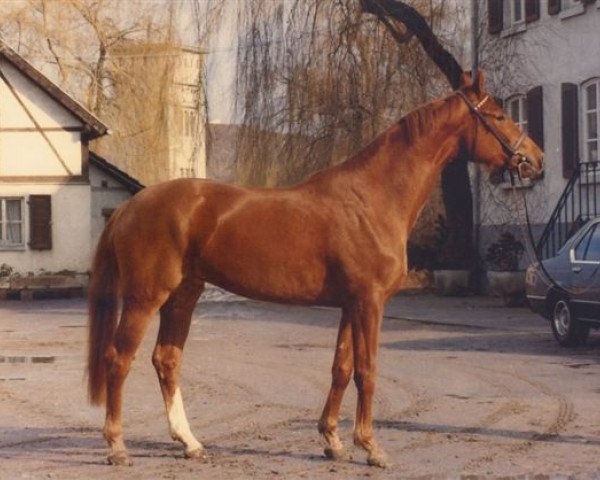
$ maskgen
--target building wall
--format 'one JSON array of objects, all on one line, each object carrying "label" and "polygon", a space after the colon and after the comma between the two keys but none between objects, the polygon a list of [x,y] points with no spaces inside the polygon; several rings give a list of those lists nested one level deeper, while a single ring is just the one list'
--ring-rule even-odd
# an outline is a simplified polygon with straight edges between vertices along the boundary
[{"label": "building wall", "polygon": [[[42,184],[30,183],[0,183],[0,197],[22,197],[24,201],[23,215],[24,221],[23,225],[25,244],[22,248],[0,249],[0,263],[5,263],[11,266],[17,272],[24,274],[28,272],[38,273],[42,270],[53,272],[64,270],[69,270],[79,272],[86,272],[89,268],[89,259],[91,248],[91,215],[90,208],[91,202],[89,185]],[[27,246],[27,242],[30,237],[29,226],[29,213],[26,202],[31,194],[51,195],[52,221],[52,249],[40,251],[32,250]]]},{"label": "building wall", "polygon": [[92,249],[95,249],[108,217],[111,211],[115,209],[120,205],[130,199],[132,195],[124,186],[113,178],[92,165],[90,169],[91,201],[91,243]]},{"label": "building wall", "polygon": [[169,113],[171,119],[169,137],[169,162],[170,178],[191,177],[206,178],[206,155],[206,126],[204,93],[203,88],[203,57],[201,53],[195,50],[182,49],[177,52],[177,59],[174,72],[173,87],[171,94],[172,102]]},{"label": "building wall", "polygon": [[[567,9],[556,15],[548,15],[547,1],[541,0],[540,5],[540,18],[536,21],[513,28],[508,27],[505,14],[505,28],[499,34],[490,35],[485,24],[480,51],[480,62],[487,75],[488,87],[495,96],[505,99],[515,94],[524,94],[533,87],[541,85],[543,90],[545,173],[544,177],[532,186],[519,189],[517,195],[507,185],[491,186],[484,174],[480,187],[481,228],[482,246],[480,251],[484,253],[489,243],[496,240],[501,231],[512,230],[526,243],[523,226],[525,222],[523,195],[528,206],[535,234],[541,233],[567,183],[562,171],[561,130],[561,83],[568,82],[579,85],[591,78],[600,76],[600,8],[600,2],[584,5],[578,2],[572,9]],[[487,1],[480,1],[481,19],[487,19]]]},{"label": "building wall", "polygon": [[104,157],[113,159],[115,165],[138,179],[146,186],[180,177],[206,177],[206,147],[205,106],[203,85],[203,53],[194,49],[187,49],[171,44],[150,44],[133,42],[119,47],[114,60],[121,63],[115,87],[115,97],[103,112],[113,129],[113,135],[107,136],[93,146],[94,150]]},{"label": "building wall", "polygon": [[[82,157],[80,131],[83,125],[63,107],[55,102],[40,88],[24,76],[10,64],[4,60],[0,60],[0,67],[26,108],[22,106],[5,83],[0,80],[0,176],[48,176],[78,175],[82,173]],[[45,133],[59,154],[66,167],[61,162],[28,115],[27,110],[33,116],[40,127],[51,130]]]},{"label": "building wall", "polygon": [[[80,135],[82,123],[37,85],[4,60],[0,58],[0,67],[17,94],[19,101],[5,82],[0,80],[0,198],[21,199],[22,245],[0,245],[0,263],[7,263],[18,273],[67,270],[82,272],[89,269],[91,215],[90,210],[90,189],[86,179],[80,177],[83,173],[83,150]],[[51,226],[52,248],[45,250],[35,250],[30,247],[30,216],[29,201],[31,195],[49,195],[51,207]],[[52,148],[37,128],[35,123],[44,130],[51,143]]]}]

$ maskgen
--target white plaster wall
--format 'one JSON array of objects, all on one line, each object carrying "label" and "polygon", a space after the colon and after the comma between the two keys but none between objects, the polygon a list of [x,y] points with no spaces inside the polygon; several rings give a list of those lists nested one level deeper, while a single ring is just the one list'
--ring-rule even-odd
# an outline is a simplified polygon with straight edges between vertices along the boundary
[{"label": "white plaster wall", "polygon": [[[580,15],[571,15],[567,12],[552,16],[547,14],[547,2],[542,0],[540,8],[540,20],[526,25],[526,30],[512,35],[501,34],[506,42],[512,42],[521,60],[509,61],[499,71],[486,71],[491,84],[497,88],[493,93],[504,98],[515,93],[525,94],[532,87],[542,84],[543,92],[544,124],[545,176],[533,188],[525,189],[526,197],[529,204],[532,223],[542,224],[546,223],[567,183],[562,174],[561,129],[561,83],[568,82],[580,85],[588,79],[600,76],[600,3],[588,4]],[[520,223],[524,222],[522,199],[517,204],[518,212],[513,207],[513,193],[509,190],[488,185],[485,174],[482,185],[482,225],[492,225],[506,223]],[[487,1],[480,4],[485,19]],[[484,66],[487,59],[482,57],[481,61]]]},{"label": "white plaster wall", "polygon": [[[90,208],[91,202],[89,185],[76,185],[13,183],[0,183],[0,196],[7,196],[24,197],[26,202],[30,194],[47,194],[52,196],[52,249],[42,251],[30,250],[27,246],[22,250],[12,250],[0,249],[0,263],[6,263],[21,273],[33,272],[38,274],[41,269],[53,272],[65,269],[80,272],[85,272],[89,270],[91,246],[91,215]],[[29,239],[29,215],[27,202],[25,203],[24,214],[24,237],[27,243]]]},{"label": "white plaster wall", "polygon": [[[91,164],[90,169],[91,199],[91,242],[92,248],[94,251],[105,225],[105,218],[102,213],[103,209],[113,209],[130,199],[132,195],[118,182],[97,168]],[[104,187],[102,182],[106,182]]]},{"label": "white plaster wall", "polygon": [[[54,176],[81,175],[82,163],[82,150],[79,132],[45,132],[52,145],[56,148],[67,168],[62,164],[47,142],[39,132],[0,132],[0,176]],[[0,106],[0,117],[3,110]]]},{"label": "white plaster wall", "polygon": [[[0,59],[0,67],[27,107],[42,127],[54,127],[58,126],[81,127],[81,122],[67,110],[60,105],[38,86],[23,75],[9,63],[5,60]],[[10,115],[2,115],[0,122],[3,127],[15,127],[34,126],[5,84],[0,81],[0,93],[2,101],[2,109],[6,108],[6,112],[10,112]]]},{"label": "white plaster wall", "polygon": [[[49,175],[69,175],[39,131],[26,132],[0,131],[0,175],[30,176]],[[35,120],[43,128],[81,128],[82,123],[63,107],[54,101],[51,97],[4,60],[0,60],[0,67]],[[4,82],[0,81],[0,129],[34,129],[35,125]],[[81,157],[80,134],[76,132],[58,131],[50,131],[46,134],[73,175],[81,175]]]}]

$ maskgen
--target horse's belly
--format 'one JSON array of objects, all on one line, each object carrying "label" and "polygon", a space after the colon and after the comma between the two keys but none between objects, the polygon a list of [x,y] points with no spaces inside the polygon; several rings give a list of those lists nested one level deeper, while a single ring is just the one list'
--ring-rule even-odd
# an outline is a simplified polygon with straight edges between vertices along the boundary
[{"label": "horse's belly", "polygon": [[266,300],[295,303],[330,303],[330,286],[327,281],[327,268],[321,251],[290,235],[282,234],[267,235],[260,232],[245,232],[232,235],[216,234],[202,250],[200,256],[200,268],[206,280],[234,292],[248,297]]}]

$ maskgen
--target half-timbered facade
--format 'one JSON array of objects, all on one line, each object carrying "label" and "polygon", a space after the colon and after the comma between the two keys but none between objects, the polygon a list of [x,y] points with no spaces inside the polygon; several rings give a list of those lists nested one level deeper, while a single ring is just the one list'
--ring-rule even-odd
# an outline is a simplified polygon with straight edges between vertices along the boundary
[{"label": "half-timbered facade", "polygon": [[[88,270],[93,246],[101,228],[96,224],[97,210],[106,209],[129,197],[134,190],[142,187],[121,171],[111,171],[108,162],[89,154],[89,142],[107,133],[107,127],[98,119],[7,46],[0,42],[0,263],[21,274],[65,271],[84,272]],[[103,197],[90,185],[90,178],[98,180],[98,191],[106,190]]]}]

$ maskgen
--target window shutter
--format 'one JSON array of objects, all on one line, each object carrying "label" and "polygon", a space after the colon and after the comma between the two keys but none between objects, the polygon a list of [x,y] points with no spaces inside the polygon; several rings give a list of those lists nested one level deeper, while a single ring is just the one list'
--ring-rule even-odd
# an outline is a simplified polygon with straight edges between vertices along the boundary
[{"label": "window shutter", "polygon": [[578,89],[577,85],[569,83],[563,83],[561,86],[562,110],[562,148],[563,176],[570,179],[576,168],[579,160],[578,143]]},{"label": "window shutter", "polygon": [[51,213],[51,195],[31,195],[29,198],[30,236],[30,240],[29,245],[32,250],[48,250],[52,248]]},{"label": "window shutter", "polygon": [[543,112],[543,93],[542,86],[537,86],[527,92],[527,120],[528,134],[543,151],[544,146],[544,135]]},{"label": "window shutter", "polygon": [[540,0],[525,0],[525,14],[526,24],[537,20],[540,18]]},{"label": "window shutter", "polygon": [[548,14],[553,15],[557,14],[560,12],[561,4],[561,0],[548,0]]},{"label": "window shutter", "polygon": [[490,34],[496,34],[500,32],[503,27],[503,0],[488,0],[488,30]]}]

